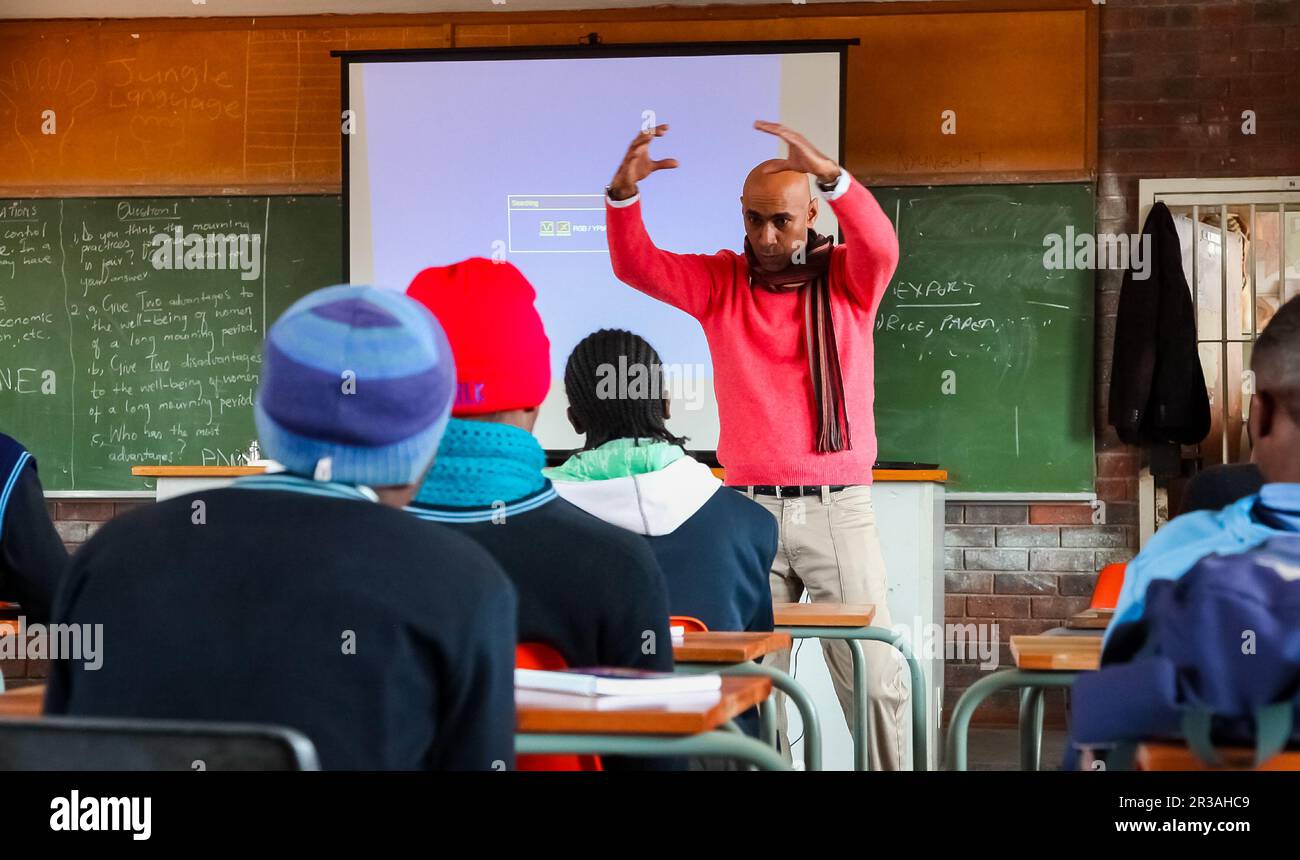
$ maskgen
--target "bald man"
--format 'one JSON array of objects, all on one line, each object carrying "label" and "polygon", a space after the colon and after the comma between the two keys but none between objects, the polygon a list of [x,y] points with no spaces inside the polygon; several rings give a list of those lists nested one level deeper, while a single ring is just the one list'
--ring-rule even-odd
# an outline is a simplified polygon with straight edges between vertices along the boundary
[{"label": "bald man", "polygon": [[[787,143],[788,157],[764,162],[750,171],[740,196],[746,251],[680,255],[655,248],[643,225],[637,184],[655,171],[678,167],[676,159],[651,160],[650,141],[667,133],[666,124],[644,132],[633,141],[607,190],[607,235],[614,274],[626,284],[693,315],[704,327],[714,365],[714,384],[721,424],[718,451],[727,484],[763,505],[779,520],[781,538],[770,576],[774,602],[796,602],[806,591],[814,601],[875,604],[875,625],[891,627],[885,573],[871,497],[872,468],[876,459],[872,336],[875,312],[899,259],[894,228],[869,192],[801,135],[778,124],[759,121],[754,127]],[[907,679],[897,653],[886,644],[866,643],[870,699],[868,757],[873,769],[908,768]],[[845,718],[852,721],[851,653],[843,642],[822,643]],[[846,239],[841,246],[814,231],[822,198],[833,208]],[[788,651],[772,662],[787,669]],[[809,173],[817,183],[818,195],[810,194]],[[785,708],[778,708],[784,738]]]}]

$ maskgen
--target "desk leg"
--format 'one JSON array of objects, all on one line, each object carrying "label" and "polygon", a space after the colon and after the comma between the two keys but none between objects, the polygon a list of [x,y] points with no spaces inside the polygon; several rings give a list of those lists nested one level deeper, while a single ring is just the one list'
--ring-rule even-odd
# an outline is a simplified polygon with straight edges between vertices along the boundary
[{"label": "desk leg", "polygon": [[788,696],[795,704],[803,724],[804,768],[806,772],[818,771],[822,769],[821,729],[819,717],[814,701],[804,688],[790,675],[774,667],[755,663],[745,664],[741,674],[754,674],[766,676],[772,680],[773,686]]},{"label": "desk leg", "polygon": [[[869,704],[869,692],[859,680],[858,668],[865,669],[864,653],[860,645],[860,641],[879,641],[887,644],[899,651],[908,666],[911,680],[913,771],[925,771],[928,767],[928,746],[925,680],[919,663],[915,658],[905,638],[889,629],[872,627],[858,628],[806,627],[783,625],[776,629],[790,633],[794,639],[848,640],[854,659],[855,678],[854,701]],[[865,769],[865,749],[858,751],[855,719],[849,727],[855,741],[855,769]]]},{"label": "desk leg", "polygon": [[[750,676],[762,676],[770,679],[774,687],[787,695],[794,702],[802,720],[804,735],[804,769],[809,772],[822,770],[821,726],[815,703],[803,686],[787,673],[771,666],[755,662],[747,662],[738,664],[725,665],[702,663],[677,663],[674,671],[693,673],[708,673],[715,672],[725,675]],[[774,701],[776,697],[769,697],[769,701]]]},{"label": "desk leg", "polygon": [[723,730],[683,736],[594,734],[516,734],[516,754],[540,754],[613,755],[651,757],[704,757],[727,758],[768,771],[789,771],[789,766],[776,751],[742,734]]},{"label": "desk leg", "polygon": [[1077,672],[1024,671],[1017,669],[1005,669],[990,674],[978,680],[968,688],[958,700],[953,710],[947,736],[945,766],[947,770],[964,771],[967,766],[967,745],[969,724],[974,711],[987,697],[1000,690],[1008,688],[1031,686],[1040,688],[1057,687],[1070,687],[1077,676]]},{"label": "desk leg", "polygon": [[865,771],[869,769],[868,748],[869,716],[869,697],[867,688],[865,652],[859,639],[847,639],[852,658],[854,705],[852,728],[854,744],[854,770]]},{"label": "desk leg", "polygon": [[760,741],[773,748],[777,748],[777,722],[776,695],[770,695],[759,704],[760,716]]},{"label": "desk leg", "polygon": [[1041,763],[1041,745],[1044,707],[1043,689],[1038,687],[1025,687],[1021,689],[1019,723],[1020,770],[1025,771],[1039,771]]},{"label": "desk leg", "polygon": [[926,685],[921,668],[906,640],[892,631],[884,628],[867,627],[863,629],[863,639],[871,641],[880,641],[890,645],[900,652],[909,669],[912,719],[912,751],[914,771],[926,771],[928,767],[928,740],[926,702]]}]

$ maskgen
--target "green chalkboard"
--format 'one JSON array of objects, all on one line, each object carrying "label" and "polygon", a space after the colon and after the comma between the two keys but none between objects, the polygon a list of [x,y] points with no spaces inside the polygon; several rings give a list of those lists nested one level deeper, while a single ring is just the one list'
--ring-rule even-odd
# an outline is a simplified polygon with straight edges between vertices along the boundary
[{"label": "green chalkboard", "polygon": [[339,196],[0,199],[0,429],[24,442],[35,454],[47,490],[106,491],[141,490],[150,484],[129,475],[132,464],[221,465],[236,463],[255,435],[250,404],[259,379],[262,343],[267,326],[297,298],[318,287],[340,282],[341,205]]},{"label": "green chalkboard", "polygon": [[1093,405],[1094,271],[1045,268],[1044,236],[1090,233],[1094,230],[1094,189],[1084,184],[876,188],[875,195],[899,231],[901,261],[878,313],[875,335],[876,377],[875,408],[880,460],[938,463],[949,471],[948,490],[974,492],[1087,492],[1094,487]]}]

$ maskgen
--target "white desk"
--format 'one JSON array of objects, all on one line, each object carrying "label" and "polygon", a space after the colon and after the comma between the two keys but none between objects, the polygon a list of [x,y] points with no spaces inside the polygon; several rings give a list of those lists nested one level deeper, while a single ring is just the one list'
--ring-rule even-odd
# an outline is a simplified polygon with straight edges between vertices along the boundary
[{"label": "white desk", "polygon": [[132,476],[152,478],[156,480],[155,501],[162,501],[176,496],[223,487],[233,482],[236,478],[264,473],[269,467],[276,465],[269,461],[259,465],[235,466],[136,466],[132,468]]}]

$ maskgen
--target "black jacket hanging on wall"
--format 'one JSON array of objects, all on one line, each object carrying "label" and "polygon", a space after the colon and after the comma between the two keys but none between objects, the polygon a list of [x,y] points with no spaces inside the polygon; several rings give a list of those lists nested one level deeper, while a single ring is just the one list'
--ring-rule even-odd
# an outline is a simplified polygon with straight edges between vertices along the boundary
[{"label": "black jacket hanging on wall", "polygon": [[1189,288],[1183,273],[1180,244],[1171,213],[1164,203],[1154,204],[1143,227],[1143,237],[1151,236],[1149,278],[1138,279],[1132,266],[1124,275],[1117,314],[1109,402],[1109,419],[1123,442],[1138,445],[1170,443],[1195,444],[1203,440],[1211,428],[1207,390],[1197,350],[1195,313]]}]

